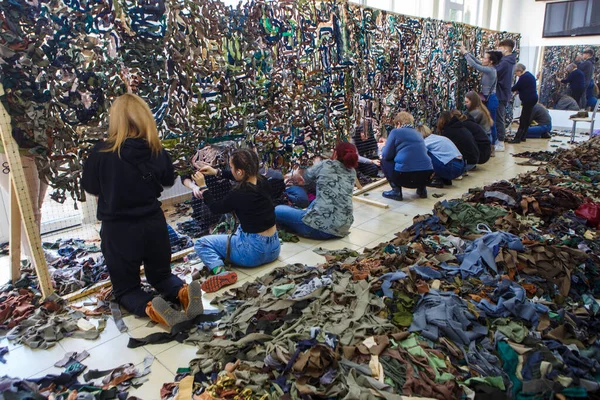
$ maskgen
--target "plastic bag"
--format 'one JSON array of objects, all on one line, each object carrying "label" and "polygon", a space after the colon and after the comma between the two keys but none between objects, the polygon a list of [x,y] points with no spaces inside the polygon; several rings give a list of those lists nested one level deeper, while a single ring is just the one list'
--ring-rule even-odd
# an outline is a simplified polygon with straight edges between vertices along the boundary
[{"label": "plastic bag", "polygon": [[587,220],[588,226],[600,227],[600,204],[587,203],[580,206],[575,212],[577,216],[583,218]]}]

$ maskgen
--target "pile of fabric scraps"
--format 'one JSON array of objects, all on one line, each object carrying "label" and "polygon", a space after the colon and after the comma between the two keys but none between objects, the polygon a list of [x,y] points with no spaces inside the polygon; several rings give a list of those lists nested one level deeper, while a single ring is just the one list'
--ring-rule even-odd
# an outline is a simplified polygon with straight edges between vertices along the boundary
[{"label": "pile of fabric scraps", "polygon": [[599,204],[600,190],[595,180],[600,167],[600,137],[559,153],[544,167],[513,179],[474,189],[459,199],[439,202],[431,214],[415,217],[413,225],[397,235],[396,239],[360,253],[352,250],[314,250],[326,258],[317,268],[298,264],[281,267],[212,301],[226,313],[215,330],[190,335],[186,341],[199,347],[197,355],[173,382],[163,386],[162,398],[241,399],[340,398],[354,400],[373,398],[400,400],[409,396],[440,399],[461,398],[534,399],[600,398],[600,270],[600,236],[592,215],[585,219],[575,213],[582,204]]},{"label": "pile of fabric scraps", "polygon": [[97,339],[106,326],[106,318],[96,313],[93,318],[78,310],[70,310],[64,307],[64,302],[59,298],[42,301],[39,294],[30,289],[13,287],[9,285],[0,290],[0,333],[9,340],[33,348],[47,349],[53,346],[64,337],[72,337],[93,340]]},{"label": "pile of fabric scraps", "polygon": [[[100,399],[104,400],[119,399],[134,399],[134,397],[129,397],[127,391],[132,387],[136,388],[148,381],[154,357],[148,356],[144,361],[143,370],[138,370],[131,364],[125,364],[116,368],[102,371],[92,370],[83,373],[87,367],[80,363],[90,355],[85,351],[81,353],[68,352],[63,359],[58,361],[54,366],[65,369],[60,375],[52,374],[36,378],[23,379],[6,377],[0,378],[0,392],[3,399],[30,399],[41,400],[50,398],[61,399],[93,400]],[[84,383],[77,379],[83,374]]]}]

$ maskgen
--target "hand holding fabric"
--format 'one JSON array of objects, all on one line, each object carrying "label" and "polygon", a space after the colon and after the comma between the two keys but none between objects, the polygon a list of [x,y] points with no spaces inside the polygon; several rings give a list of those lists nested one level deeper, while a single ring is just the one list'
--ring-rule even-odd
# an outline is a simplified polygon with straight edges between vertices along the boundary
[{"label": "hand holding fabric", "polygon": [[211,176],[217,175],[217,170],[214,168],[210,166],[207,165],[202,167],[199,170],[199,172],[205,175],[213,175]]},{"label": "hand holding fabric", "polygon": [[197,186],[202,187],[206,186],[206,183],[204,175],[201,171],[197,171],[193,176],[193,178]]}]

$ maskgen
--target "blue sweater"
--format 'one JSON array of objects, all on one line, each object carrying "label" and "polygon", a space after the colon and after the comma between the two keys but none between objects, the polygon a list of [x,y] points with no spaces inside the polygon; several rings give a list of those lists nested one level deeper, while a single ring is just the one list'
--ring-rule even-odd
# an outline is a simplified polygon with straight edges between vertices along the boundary
[{"label": "blue sweater", "polygon": [[520,99],[523,104],[534,104],[538,102],[538,97],[536,83],[536,78],[527,70],[518,80],[516,84],[511,89],[514,93],[516,90],[519,94]]},{"label": "blue sweater", "polygon": [[566,79],[561,80],[562,83],[569,83],[572,90],[577,90],[586,88],[585,78],[584,74],[581,70],[577,69],[570,73]]},{"label": "blue sweater", "polygon": [[403,172],[424,171],[433,170],[432,162],[428,155],[424,140],[421,134],[413,128],[404,128],[392,129],[389,135],[385,146],[382,151],[382,159],[395,162],[395,170],[399,172]]},{"label": "blue sweater", "polygon": [[449,139],[445,137],[433,134],[424,139],[428,151],[440,161],[445,165],[457,158],[461,158],[462,160],[462,155],[454,143]]}]

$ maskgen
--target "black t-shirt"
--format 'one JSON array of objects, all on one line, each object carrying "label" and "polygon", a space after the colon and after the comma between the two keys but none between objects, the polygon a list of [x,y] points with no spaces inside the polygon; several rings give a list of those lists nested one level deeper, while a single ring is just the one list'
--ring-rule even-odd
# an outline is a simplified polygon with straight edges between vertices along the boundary
[{"label": "black t-shirt", "polygon": [[[266,231],[276,224],[275,209],[271,195],[274,191],[270,183],[267,179],[260,177],[256,185],[248,183],[241,184],[239,187],[232,190],[220,201],[215,198],[210,189],[203,192],[204,202],[214,214],[222,214],[234,212],[239,220],[242,230],[247,233],[258,233]],[[223,171],[223,177],[227,179],[234,180],[234,178],[230,171]]]}]

